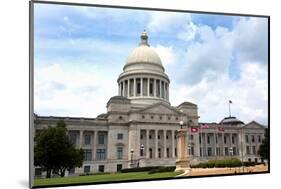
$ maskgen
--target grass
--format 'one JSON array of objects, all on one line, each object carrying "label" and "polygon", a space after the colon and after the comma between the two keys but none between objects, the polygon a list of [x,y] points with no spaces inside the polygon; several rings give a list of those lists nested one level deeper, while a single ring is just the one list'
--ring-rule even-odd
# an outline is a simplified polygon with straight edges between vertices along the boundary
[{"label": "grass", "polygon": [[128,173],[115,173],[100,175],[80,176],[66,177],[60,178],[62,177],[50,178],[46,178],[34,179],[34,186],[45,186],[49,185],[70,184],[85,183],[106,182],[104,183],[111,181],[120,181],[139,180],[148,179],[167,178],[171,178],[181,173],[179,172],[168,172],[160,173],[148,174],[148,172],[132,172]]}]

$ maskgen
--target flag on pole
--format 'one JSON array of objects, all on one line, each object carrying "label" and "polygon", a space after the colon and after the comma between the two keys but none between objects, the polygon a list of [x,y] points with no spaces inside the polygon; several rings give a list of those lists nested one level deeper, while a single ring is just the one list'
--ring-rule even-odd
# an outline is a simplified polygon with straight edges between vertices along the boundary
[{"label": "flag on pole", "polygon": [[230,101],[229,99],[229,103],[232,103],[231,99]]},{"label": "flag on pole", "polygon": [[191,127],[190,129],[191,133],[197,133],[198,132],[198,128],[194,127]]},{"label": "flag on pole", "polygon": [[209,125],[205,124],[201,124],[201,128],[206,129],[204,128],[209,128]]},{"label": "flag on pole", "polygon": [[224,132],[224,128],[222,127],[218,127],[218,131]]}]

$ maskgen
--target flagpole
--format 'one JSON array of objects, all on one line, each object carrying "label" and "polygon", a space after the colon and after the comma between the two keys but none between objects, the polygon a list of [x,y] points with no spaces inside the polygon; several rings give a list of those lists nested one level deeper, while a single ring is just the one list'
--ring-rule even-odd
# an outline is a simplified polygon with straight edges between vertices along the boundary
[{"label": "flagpole", "polygon": [[231,117],[231,110],[230,106],[231,102],[229,100],[229,117]]}]

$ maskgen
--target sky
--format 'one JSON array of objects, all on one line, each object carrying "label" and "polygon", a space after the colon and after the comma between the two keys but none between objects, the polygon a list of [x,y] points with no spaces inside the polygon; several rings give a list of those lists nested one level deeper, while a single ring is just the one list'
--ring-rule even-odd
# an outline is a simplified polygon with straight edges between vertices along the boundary
[{"label": "sky", "polygon": [[149,37],[148,41],[150,45],[159,55],[170,79],[170,105],[177,106],[185,101],[193,102],[198,105],[198,113],[200,117],[199,122],[218,122],[228,115],[228,101],[232,100],[231,109],[232,115],[247,123],[254,120],[266,125],[268,124],[268,29],[266,18],[187,13],[183,13],[125,9],[89,7],[61,5],[35,4],[34,15],[34,110],[37,115],[46,116],[94,117],[106,111],[106,104],[111,97],[118,95],[117,78],[122,71],[127,58],[131,51],[139,45],[141,32],[146,30]]}]

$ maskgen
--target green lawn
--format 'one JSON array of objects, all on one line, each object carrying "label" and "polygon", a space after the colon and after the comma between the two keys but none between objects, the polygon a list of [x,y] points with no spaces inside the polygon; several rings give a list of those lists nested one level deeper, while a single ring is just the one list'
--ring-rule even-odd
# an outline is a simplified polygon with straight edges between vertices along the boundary
[{"label": "green lawn", "polygon": [[88,183],[102,182],[115,181],[120,181],[139,180],[146,179],[167,178],[171,178],[181,173],[179,172],[166,172],[160,173],[148,174],[148,172],[132,172],[130,173],[117,173],[98,175],[83,176],[63,177],[64,178],[59,177],[46,179],[47,178],[39,179],[35,179],[34,182],[34,186],[52,185],[67,184]]}]

